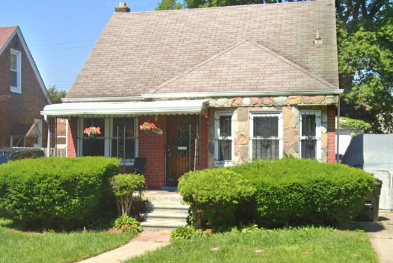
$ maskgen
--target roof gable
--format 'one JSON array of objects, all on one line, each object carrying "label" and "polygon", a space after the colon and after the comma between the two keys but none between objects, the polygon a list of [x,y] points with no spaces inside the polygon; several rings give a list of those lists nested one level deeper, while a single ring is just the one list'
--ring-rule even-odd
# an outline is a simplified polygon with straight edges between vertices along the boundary
[{"label": "roof gable", "polygon": [[40,74],[36,64],[31,54],[26,42],[20,29],[19,26],[12,26],[10,27],[0,27],[0,55],[2,54],[7,47],[11,40],[16,36],[18,36],[22,44],[24,52],[26,53],[27,57],[32,68],[34,72],[38,82],[48,102],[48,104],[52,104],[48,94],[47,90]]},{"label": "roof gable", "polygon": [[0,27],[0,54],[2,53],[4,48],[8,45],[9,41],[11,41],[12,38],[11,37],[17,28],[17,26],[12,26],[8,27]]},{"label": "roof gable", "polygon": [[[331,84],[334,89],[338,89],[338,67],[334,0],[328,0],[272,4],[250,5],[208,8],[130,13],[114,13],[70,90],[66,98],[116,97],[138,96],[160,88],[165,83],[190,70],[246,40],[251,40],[262,45],[271,51],[297,65],[319,79]],[[317,31],[323,40],[323,45],[314,45]]]},{"label": "roof gable", "polygon": [[211,92],[223,90],[228,91],[264,91],[287,90],[316,90],[335,89],[333,85],[308,71],[271,50],[256,42],[245,40],[203,62],[180,75],[175,77],[152,90],[148,93],[161,93],[182,91],[183,92]]}]

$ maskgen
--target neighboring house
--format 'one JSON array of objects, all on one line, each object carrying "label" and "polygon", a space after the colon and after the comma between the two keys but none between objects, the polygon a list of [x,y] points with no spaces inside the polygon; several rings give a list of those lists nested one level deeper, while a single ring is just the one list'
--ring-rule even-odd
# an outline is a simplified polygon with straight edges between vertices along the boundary
[{"label": "neighboring house", "polygon": [[[191,170],[239,164],[259,158],[274,159],[288,155],[300,158],[312,158],[324,162],[335,162],[335,118],[341,90],[339,88],[334,0],[274,4],[270,4],[131,13],[125,3],[120,3],[62,104],[48,106],[43,110],[42,115],[67,118],[69,122],[67,148],[67,157],[100,155],[119,157],[124,171],[131,172],[135,156],[147,157],[145,175],[148,187],[176,186],[178,177]],[[152,133],[147,133],[139,128],[145,122],[154,123],[159,129]],[[87,127],[100,127],[101,133],[90,137],[83,132]]]},{"label": "neighboring house", "polygon": [[29,50],[19,27],[13,26],[11,27],[0,27],[0,147],[18,146],[27,147],[41,147],[46,146],[46,124],[43,117],[40,112],[45,105],[51,104],[50,100],[40,74]]}]

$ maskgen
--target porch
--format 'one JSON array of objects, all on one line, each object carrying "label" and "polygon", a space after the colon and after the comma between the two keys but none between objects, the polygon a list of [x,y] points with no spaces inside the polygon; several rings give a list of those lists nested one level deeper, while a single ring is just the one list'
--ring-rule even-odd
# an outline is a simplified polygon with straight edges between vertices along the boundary
[{"label": "porch", "polygon": [[[116,157],[120,159],[120,172],[132,173],[135,157],[147,157],[144,173],[148,189],[159,188],[166,186],[177,186],[178,178],[187,172],[207,168],[208,145],[207,138],[208,120],[202,113],[203,101],[197,100],[192,101],[171,101],[172,112],[169,107],[159,110],[164,102],[145,102],[131,103],[140,107],[131,109],[135,112],[111,114],[103,114],[102,107],[106,107],[113,112],[113,107],[102,105],[96,105],[95,110],[100,109],[99,112],[89,112],[84,108],[84,115],[74,111],[67,116],[67,110],[44,109],[43,113],[52,113],[46,115],[52,136],[56,128],[56,122],[50,121],[58,117],[66,117],[68,121],[67,142],[67,157],[88,156],[101,156]],[[140,128],[145,122],[152,123],[157,127],[156,132],[149,130],[141,130]],[[92,127],[100,128],[100,134],[88,134],[83,131]],[[55,147],[55,140],[49,138],[47,147]],[[69,103],[63,105],[76,104],[80,103]],[[142,104],[145,110],[142,112]],[[199,106],[195,107],[196,102]]]}]

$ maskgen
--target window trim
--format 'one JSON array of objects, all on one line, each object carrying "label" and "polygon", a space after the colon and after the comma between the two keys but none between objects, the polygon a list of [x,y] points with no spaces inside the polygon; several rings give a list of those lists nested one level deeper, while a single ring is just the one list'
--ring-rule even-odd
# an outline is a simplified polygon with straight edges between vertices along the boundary
[{"label": "window trim", "polygon": [[322,136],[322,121],[321,117],[322,115],[320,110],[300,110],[299,113],[299,158],[302,158],[301,154],[302,152],[301,144],[301,140],[305,138],[302,135],[302,115],[307,114],[311,114],[315,115],[316,125],[316,133],[315,137],[317,142],[316,149],[316,158],[320,163],[322,160],[322,144],[321,140]]},{"label": "window trim", "polygon": [[279,150],[279,159],[283,158],[284,153],[283,152],[283,113],[281,112],[257,112],[253,111],[255,112],[250,112],[249,120],[249,161],[253,161],[252,150],[252,144],[254,136],[254,117],[267,116],[271,116],[278,117],[278,130]]},{"label": "window trim", "polygon": [[[104,139],[104,156],[107,157],[111,157],[111,153],[112,147],[111,143],[112,139],[113,118],[106,118],[104,117],[105,122]],[[138,157],[139,141],[138,133],[139,129],[138,124],[138,118],[133,116],[127,116],[127,118],[134,118],[135,140],[135,158]],[[83,136],[83,119],[85,118],[78,118],[78,122],[77,123],[78,127],[77,136],[78,138],[82,138]],[[82,139],[78,139],[77,141],[77,155],[78,157],[82,157],[83,147]],[[134,160],[136,159],[131,160],[131,162],[123,162],[123,159],[121,159],[120,162],[121,165],[125,165],[130,166],[134,165]],[[121,117],[114,117],[117,118],[123,118]]]},{"label": "window trim", "polygon": [[[15,70],[10,67],[10,71],[16,71],[17,75],[17,86],[12,86],[11,82],[10,85],[10,91],[14,93],[22,93],[22,82],[21,84],[22,78],[22,66],[21,51],[16,50],[11,48],[10,54],[12,55],[16,55],[17,63],[17,69]],[[11,59],[10,60],[11,62]]]},{"label": "window trim", "polygon": [[[226,111],[224,112],[215,112],[215,117],[214,128],[215,132],[214,141],[214,166],[216,167],[220,167],[224,166],[224,167],[233,165],[234,149],[234,125],[233,114],[232,110],[231,112]],[[220,117],[223,116],[231,116],[231,136],[226,138],[231,140],[231,160],[218,161],[218,157],[219,153],[218,148],[218,143],[220,139],[223,139],[219,137],[220,131]]]}]

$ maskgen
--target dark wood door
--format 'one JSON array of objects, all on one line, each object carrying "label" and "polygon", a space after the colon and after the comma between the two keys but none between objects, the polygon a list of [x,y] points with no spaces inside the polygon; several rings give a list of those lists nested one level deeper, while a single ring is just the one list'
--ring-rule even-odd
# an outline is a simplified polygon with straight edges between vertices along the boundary
[{"label": "dark wood door", "polygon": [[177,186],[179,178],[184,174],[197,168],[197,134],[197,115],[175,115],[173,116],[167,116],[167,131],[166,146],[167,154],[166,158],[167,162],[166,181],[166,186]]}]

